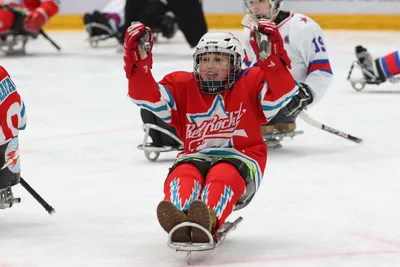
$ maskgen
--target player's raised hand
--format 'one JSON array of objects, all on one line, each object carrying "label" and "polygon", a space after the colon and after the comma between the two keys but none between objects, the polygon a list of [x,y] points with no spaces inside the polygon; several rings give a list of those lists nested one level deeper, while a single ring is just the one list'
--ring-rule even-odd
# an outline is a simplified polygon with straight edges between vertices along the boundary
[{"label": "player's raised hand", "polygon": [[124,66],[127,78],[131,77],[135,72],[140,72],[145,74],[149,73],[149,72],[152,67],[152,48],[154,43],[151,29],[147,27],[141,23],[135,23],[130,26],[127,30],[125,35],[124,44],[124,52],[125,50],[124,61],[125,65]]},{"label": "player's raised hand", "polygon": [[257,31],[260,35],[267,35],[270,43],[270,54],[268,58],[264,62],[261,67],[266,68],[270,68],[274,69],[273,67],[277,65],[277,62],[273,62],[278,59],[282,60],[285,66],[291,67],[291,61],[286,52],[284,48],[284,44],[278,28],[274,22],[266,19],[261,19],[258,24],[258,29],[254,28],[251,32],[251,38],[250,43],[256,55],[259,54],[260,48],[259,42],[256,35]]}]

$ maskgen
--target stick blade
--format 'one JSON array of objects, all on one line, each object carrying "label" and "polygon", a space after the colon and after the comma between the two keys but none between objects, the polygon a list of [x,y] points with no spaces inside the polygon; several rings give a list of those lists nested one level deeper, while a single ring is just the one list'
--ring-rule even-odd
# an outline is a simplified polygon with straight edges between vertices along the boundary
[{"label": "stick blade", "polygon": [[250,29],[257,28],[258,26],[258,21],[251,15],[247,13],[246,13],[242,19],[241,24],[243,26]]}]

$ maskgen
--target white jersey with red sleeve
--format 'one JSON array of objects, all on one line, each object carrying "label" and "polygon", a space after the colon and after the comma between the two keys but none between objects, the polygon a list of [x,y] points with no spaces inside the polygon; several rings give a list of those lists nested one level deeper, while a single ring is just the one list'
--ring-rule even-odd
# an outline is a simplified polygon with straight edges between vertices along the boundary
[{"label": "white jersey with red sleeve", "polygon": [[146,74],[137,71],[129,80],[129,95],[135,104],[152,112],[161,119],[175,127],[179,136],[184,144],[184,151],[178,155],[177,160],[188,158],[208,158],[217,157],[236,158],[246,163],[253,172],[257,189],[261,181],[266,163],[266,146],[260,131],[260,126],[270,120],[285,105],[290,101],[293,95],[297,94],[298,88],[288,69],[280,62],[280,70],[276,72],[265,72],[259,67],[249,68],[241,72],[240,77],[232,88],[220,94],[205,94],[200,91],[193,73],[187,72],[175,72],[165,76],[158,84],[150,73]]},{"label": "white jersey with red sleeve", "polygon": [[[314,101],[310,106],[320,101],[326,92],[333,78],[333,74],[326,46],[324,42],[324,38],[322,30],[318,24],[310,18],[302,14],[290,12],[287,18],[282,21],[277,25],[284,42],[284,46],[292,63],[291,72],[296,81],[306,83],[311,89],[314,97]],[[250,36],[250,30],[245,27],[245,56],[243,62],[243,66],[248,67],[256,65],[257,61],[249,42]]]},{"label": "white jersey with red sleeve", "polygon": [[112,0],[107,3],[107,5],[100,11],[105,14],[107,14],[108,19],[112,18],[115,21],[116,25],[117,29],[118,28],[122,27],[125,22],[125,15],[124,11],[126,2],[126,0]]},{"label": "white jersey with red sleeve", "polygon": [[18,136],[20,130],[24,130],[26,126],[27,120],[26,112],[24,103],[21,98],[17,91],[16,86],[5,69],[0,65],[0,128],[1,126],[0,135],[0,145],[8,142],[13,138]]},{"label": "white jersey with red sleeve", "polygon": [[104,13],[117,13],[121,15],[123,15],[126,2],[126,0],[110,0],[106,5],[101,11]]}]

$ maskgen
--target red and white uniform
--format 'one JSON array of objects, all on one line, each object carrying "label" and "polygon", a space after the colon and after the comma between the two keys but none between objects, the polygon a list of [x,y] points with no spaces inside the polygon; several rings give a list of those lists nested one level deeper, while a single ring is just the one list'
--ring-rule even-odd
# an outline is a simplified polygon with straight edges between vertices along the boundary
[{"label": "red and white uniform", "polygon": [[[152,32],[142,24],[133,24],[127,31],[124,44],[125,51],[124,68],[128,82],[128,94],[136,105],[152,112],[161,119],[175,127],[177,133],[184,144],[184,149],[177,157],[178,161],[171,170],[164,183],[164,199],[170,201],[180,210],[184,211],[190,209],[190,204],[196,199],[201,199],[214,214],[217,221],[217,228],[222,225],[239,201],[240,197],[252,197],[260,186],[267,160],[267,149],[259,127],[271,120],[298,92],[298,88],[287,67],[291,65],[283,46],[283,42],[275,25],[269,22],[260,22],[258,27],[268,34],[274,48],[273,53],[256,67],[241,70],[241,45],[238,39],[228,32],[207,32],[200,40],[194,55],[196,73],[180,71],[168,74],[158,84],[151,74],[152,54],[148,52],[146,57],[140,55],[139,39],[143,32]],[[205,57],[209,53],[225,53],[229,54],[230,63],[225,70],[235,71],[224,78],[234,78],[229,88],[223,87],[214,88],[206,87],[204,83],[199,85],[195,75],[206,76],[218,72],[218,79],[223,79],[225,67],[215,65],[214,59]],[[203,59],[213,63],[201,66]],[[254,40],[252,46],[257,51],[257,45]],[[153,41],[149,33],[150,49]]]},{"label": "red and white uniform", "polygon": [[20,130],[24,130],[27,122],[27,118],[25,110],[25,106],[20,96],[17,91],[16,86],[5,69],[0,65],[0,129],[0,145],[4,144],[8,142],[14,138],[18,136]]},{"label": "red and white uniform", "polygon": [[2,1],[0,0],[0,3],[4,5],[16,6],[20,7],[24,7],[31,11],[36,10],[40,10],[43,15],[48,19],[58,13],[60,5],[60,0],[4,0]]},{"label": "red and white uniform", "polygon": [[129,96],[137,105],[150,111],[166,122],[175,127],[179,136],[184,143],[184,151],[178,155],[178,159],[189,158],[197,158],[224,157],[237,158],[246,163],[254,173],[256,188],[260,185],[266,163],[267,149],[260,132],[260,126],[272,119],[282,107],[288,103],[293,95],[297,94],[298,88],[288,70],[280,61],[281,66],[279,72],[265,72],[259,67],[248,68],[242,71],[240,77],[232,88],[218,95],[204,94],[199,90],[193,73],[187,72],[175,72],[165,76],[158,84],[149,71],[146,75],[138,71],[129,78]]},{"label": "red and white uniform", "polygon": [[[38,32],[47,22],[50,18],[57,14],[59,10],[60,0],[0,0],[0,4],[9,6],[18,9],[22,9],[20,13],[25,13],[26,17],[24,21],[24,26],[25,30],[34,32]],[[0,32],[6,32],[12,28],[15,22],[15,14],[9,10],[0,8]]]}]

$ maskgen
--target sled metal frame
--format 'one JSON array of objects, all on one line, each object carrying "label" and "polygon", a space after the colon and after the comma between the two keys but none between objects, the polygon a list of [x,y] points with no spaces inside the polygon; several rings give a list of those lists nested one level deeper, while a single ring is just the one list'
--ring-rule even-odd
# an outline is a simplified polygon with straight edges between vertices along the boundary
[{"label": "sled metal frame", "polygon": [[[191,261],[192,252],[196,252],[213,250],[225,240],[228,235],[236,229],[239,224],[243,221],[243,217],[238,217],[235,221],[231,222],[225,222],[217,232],[214,236],[205,228],[198,224],[190,222],[184,222],[177,225],[169,232],[167,246],[176,251],[186,252],[186,259],[189,265]],[[209,242],[205,243],[180,242],[173,242],[172,239],[174,232],[183,227],[191,227],[198,228],[208,235]]]},{"label": "sled metal frame", "polygon": [[0,189],[0,209],[3,209],[10,208],[15,204],[17,204],[21,202],[21,198],[14,198],[12,191],[11,186],[8,187],[3,189]]},{"label": "sled metal frame", "polygon": [[[363,90],[367,84],[369,84],[378,85],[382,83],[380,80],[376,79],[375,75],[361,66],[361,65],[358,61],[354,61],[351,66],[348,74],[347,79],[351,84],[354,90],[358,91],[359,92]],[[357,79],[351,77],[354,69],[355,67],[360,69],[359,70],[362,72],[363,76]],[[400,81],[400,75],[395,75],[395,76],[388,78],[387,77],[387,81],[393,84],[399,83]],[[365,80],[365,76],[371,77],[370,81]]]},{"label": "sled metal frame", "polygon": [[[150,161],[155,162],[158,158],[160,154],[160,153],[164,152],[179,151],[183,150],[184,145],[182,141],[175,135],[169,131],[159,126],[153,124],[147,123],[142,126],[145,132],[145,135],[142,144],[138,145],[137,149],[143,150],[146,158]],[[168,146],[158,147],[152,146],[150,142],[149,141],[150,134],[150,130],[155,130],[167,135],[172,138],[178,143],[179,143],[179,147]]]}]

